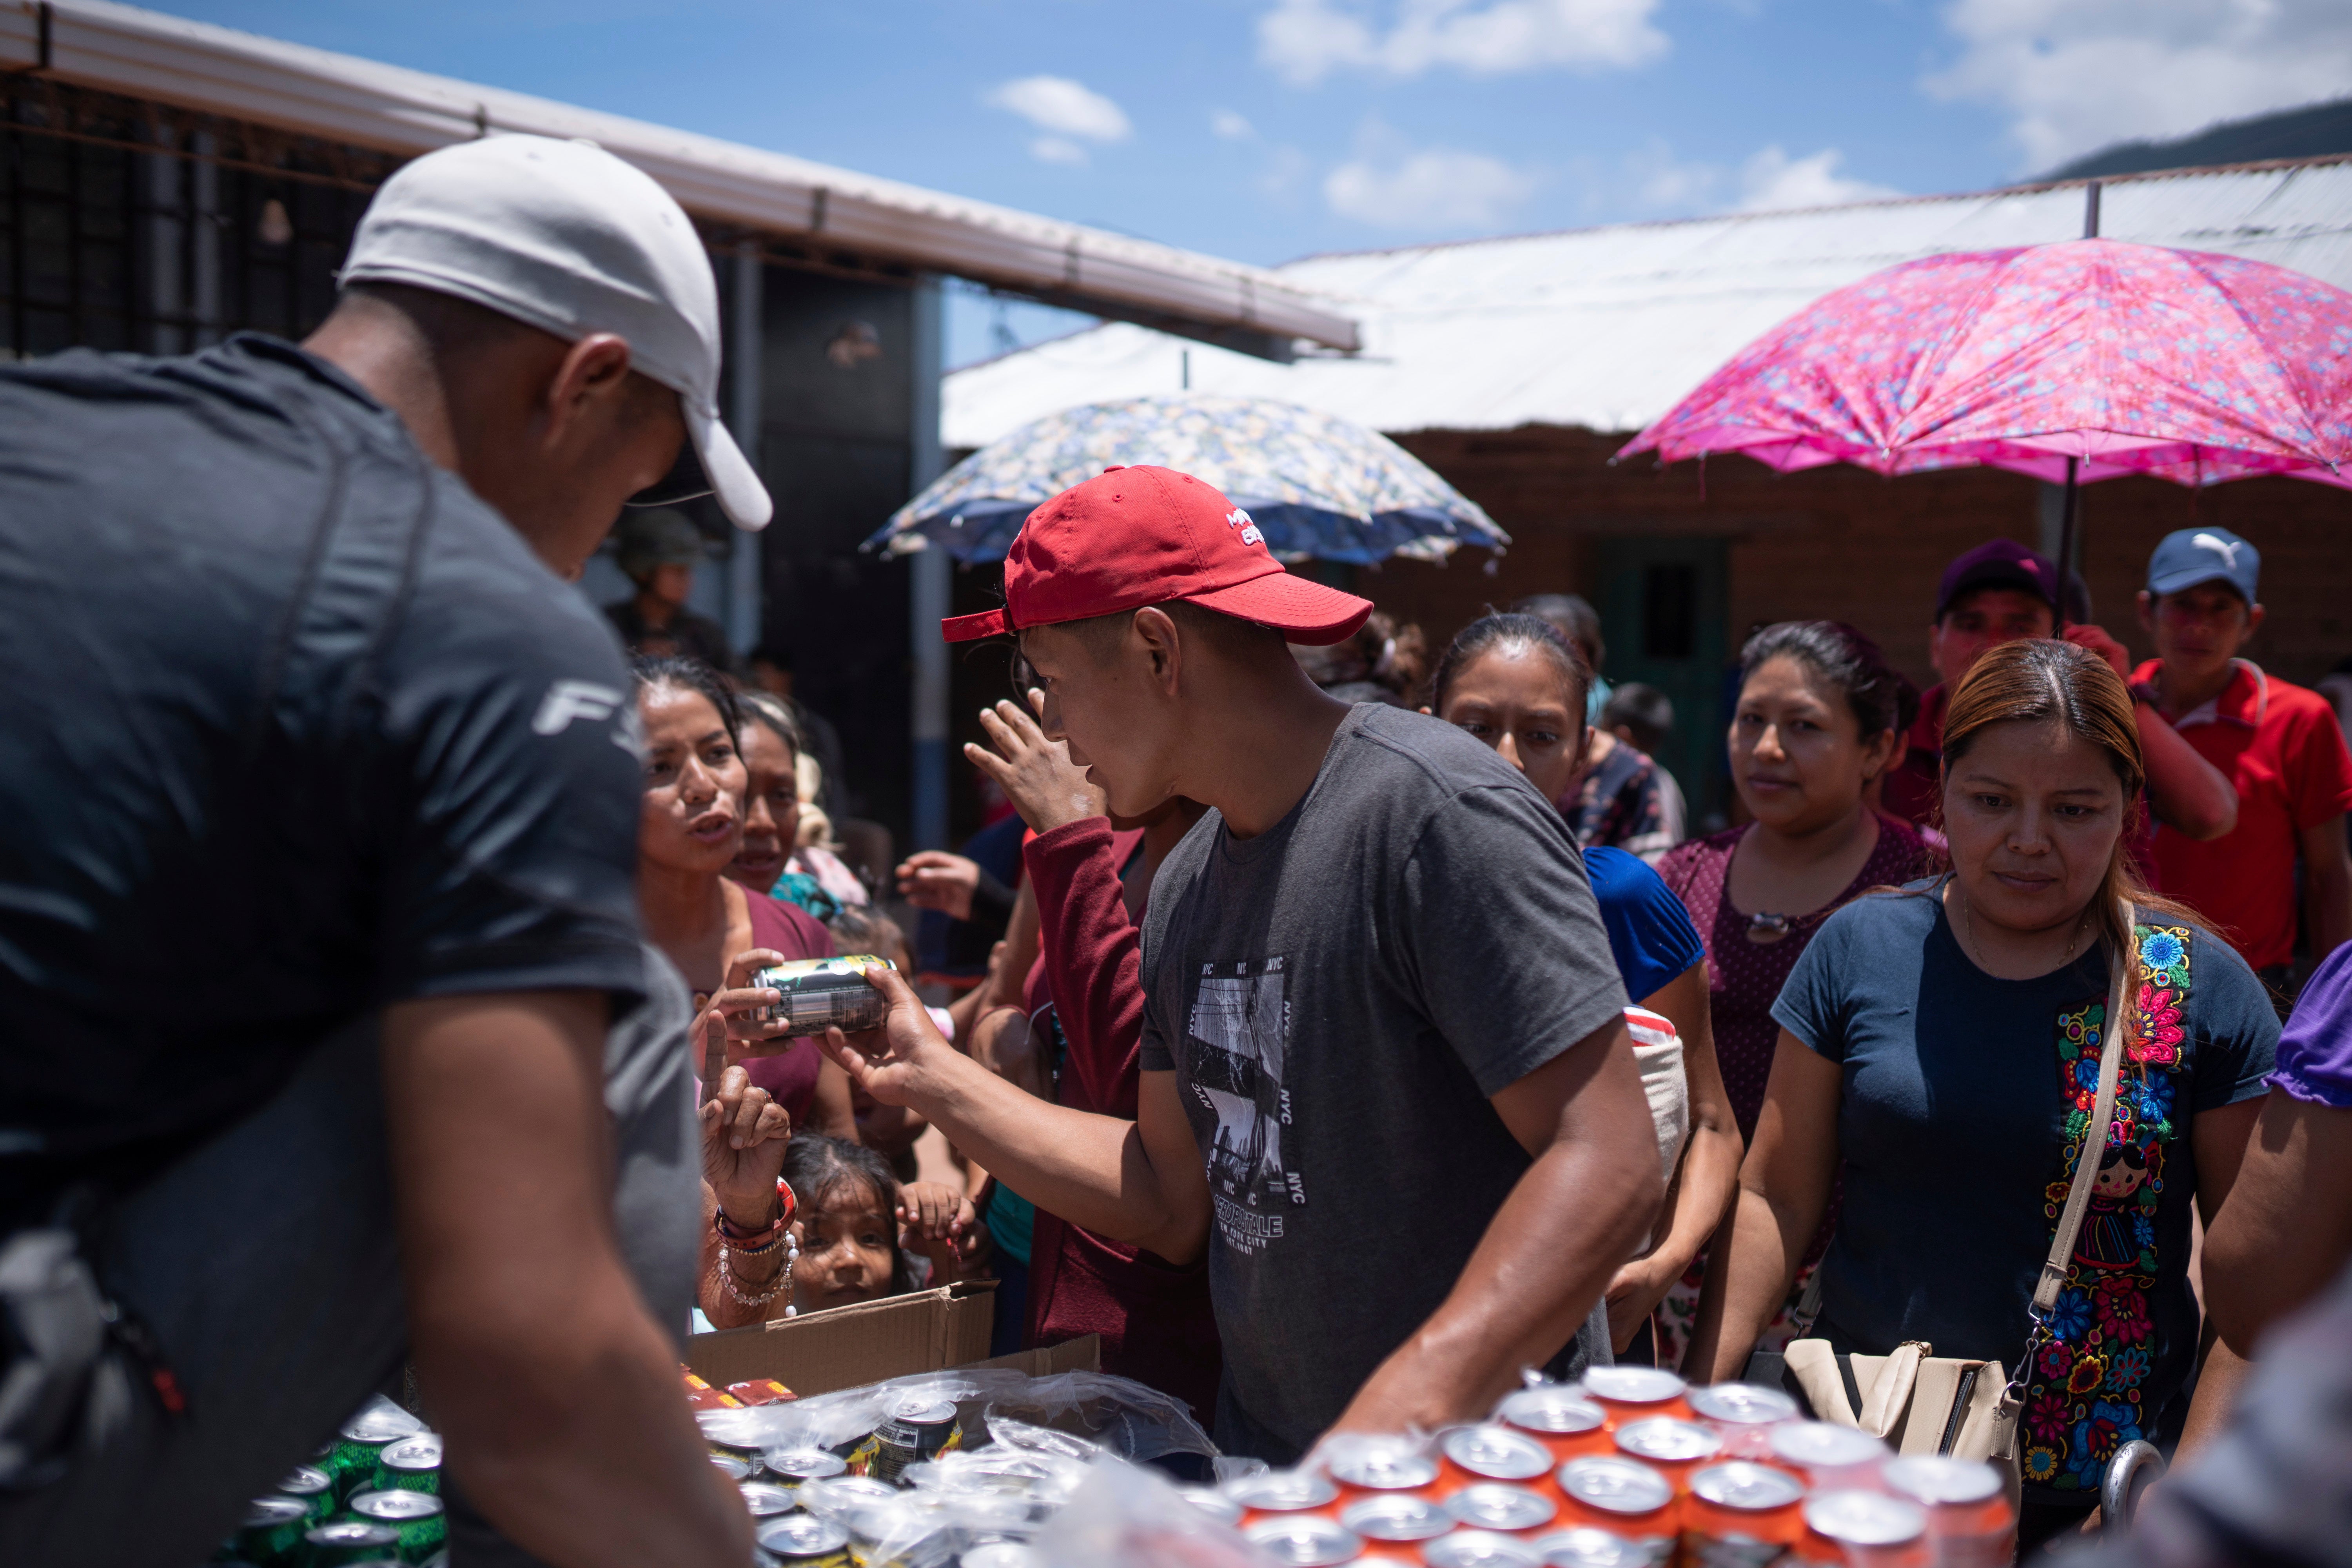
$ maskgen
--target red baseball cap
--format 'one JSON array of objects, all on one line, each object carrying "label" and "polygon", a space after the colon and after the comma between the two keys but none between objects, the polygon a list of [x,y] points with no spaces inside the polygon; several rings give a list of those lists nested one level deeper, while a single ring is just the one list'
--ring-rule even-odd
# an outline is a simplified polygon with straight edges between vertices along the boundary
[{"label": "red baseball cap", "polygon": [[1202,480],[1162,467],[1115,467],[1045,501],[1028,515],[1005,557],[1003,609],[944,620],[943,637],[954,643],[1024,628],[1086,619],[1177,600],[1280,630],[1290,642],[1307,645],[1334,644],[1355,633],[1374,608],[1370,602],[1293,574],[1273,557],[1249,514]]}]

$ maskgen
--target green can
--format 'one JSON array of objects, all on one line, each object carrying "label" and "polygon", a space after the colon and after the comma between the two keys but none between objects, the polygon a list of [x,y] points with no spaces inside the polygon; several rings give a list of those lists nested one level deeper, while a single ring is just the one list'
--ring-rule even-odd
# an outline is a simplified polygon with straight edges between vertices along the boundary
[{"label": "green can", "polygon": [[331,1478],[322,1469],[315,1466],[299,1466],[281,1481],[277,1489],[278,1494],[302,1501],[310,1508],[312,1521],[324,1521],[335,1511],[335,1490]]},{"label": "green can", "polygon": [[298,1563],[305,1531],[316,1522],[307,1503],[297,1498],[273,1496],[254,1500],[234,1542],[237,1556],[259,1568],[278,1568]]},{"label": "green can", "polygon": [[391,1528],[396,1535],[397,1556],[404,1563],[422,1564],[447,1545],[447,1526],[442,1501],[437,1496],[415,1490],[368,1490],[352,1497],[345,1506],[354,1517]]},{"label": "green can", "polygon": [[349,1519],[313,1526],[305,1533],[299,1568],[348,1568],[394,1558],[397,1548],[396,1532],[390,1526],[365,1520]]},{"label": "green can", "polygon": [[373,1489],[377,1464],[385,1447],[422,1431],[422,1422],[399,1407],[380,1398],[342,1426],[333,1451],[320,1466],[334,1481],[338,1500],[345,1500],[357,1492]]},{"label": "green can", "polygon": [[388,1444],[379,1456],[373,1479],[373,1489],[415,1491],[437,1496],[444,1442],[439,1433],[425,1432]]}]

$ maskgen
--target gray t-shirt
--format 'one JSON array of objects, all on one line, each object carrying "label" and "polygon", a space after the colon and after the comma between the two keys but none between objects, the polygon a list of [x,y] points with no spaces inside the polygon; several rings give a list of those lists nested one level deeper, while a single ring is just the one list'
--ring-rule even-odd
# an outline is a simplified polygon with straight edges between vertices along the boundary
[{"label": "gray t-shirt", "polygon": [[1209,1268],[1230,1393],[1254,1425],[1302,1447],[1329,1426],[1381,1362],[1438,1308],[1529,1160],[1487,1099],[1612,1021],[1627,1002],[1577,846],[1557,811],[1491,750],[1451,724],[1383,706],[1362,703],[1340,724],[1310,791],[1280,823],[1255,839],[1234,839],[1213,810],[1184,838],[1158,873],[1144,929],[1142,1070],[1173,1071],[1208,1168],[1214,1214]]}]

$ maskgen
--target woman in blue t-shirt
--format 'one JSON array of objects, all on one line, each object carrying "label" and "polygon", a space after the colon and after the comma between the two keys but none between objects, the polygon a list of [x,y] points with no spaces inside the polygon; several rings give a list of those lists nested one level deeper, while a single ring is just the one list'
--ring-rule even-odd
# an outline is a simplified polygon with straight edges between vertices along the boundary
[{"label": "woman in blue t-shirt", "polygon": [[[1651,868],[1625,850],[1593,846],[1581,852],[1628,996],[1673,1023],[1682,1041],[1690,1131],[1651,1249],[1619,1270],[1607,1294],[1615,1352],[1620,1361],[1648,1362],[1653,1338],[1650,1315],[1718,1226],[1730,1201],[1741,1146],[1713,1047],[1705,951],[1682,903]],[[1587,692],[1593,676],[1580,655],[1550,624],[1531,615],[1486,616],[1459,633],[1437,666],[1429,711],[1471,732],[1512,763],[1548,800],[1564,799],[1588,753]]]},{"label": "woman in blue t-shirt", "polygon": [[1720,1297],[1703,1312],[1689,1366],[1703,1377],[1738,1377],[1814,1232],[1842,1168],[1843,1205],[1822,1269],[1822,1306],[1814,1331],[1840,1350],[1881,1354],[1917,1340],[1942,1356],[1996,1360],[2013,1371],[2027,1346],[2030,1301],[2070,1184],[2096,1086],[2111,962],[2127,962],[2126,1016],[2133,1020],[2107,1146],[2067,1280],[2029,1366],[2021,1433],[2025,1545],[2079,1522],[2095,1509],[2105,1463],[2126,1440],[2166,1436],[2221,1413],[2242,1365],[2224,1346],[2207,1359],[2191,1412],[2177,1399],[2199,1361],[2200,1325],[2189,1279],[2191,1200],[2210,1222],[2239,1169],[2279,1032],[2264,991],[2240,957],[2186,912],[2139,888],[2126,850],[2145,780],[2129,693],[2102,659],[2067,643],[2032,639],[1988,652],[1953,693],[1945,734],[1942,805],[1954,870],[1948,876],[1858,900],[1830,918],[1799,962],[1773,1010],[1781,1027],[1761,1116],[1740,1174]]}]

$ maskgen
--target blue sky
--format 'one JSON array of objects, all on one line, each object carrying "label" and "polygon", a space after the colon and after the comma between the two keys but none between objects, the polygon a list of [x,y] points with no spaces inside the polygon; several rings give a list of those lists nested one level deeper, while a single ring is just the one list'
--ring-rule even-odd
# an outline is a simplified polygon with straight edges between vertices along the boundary
[{"label": "blue sky", "polygon": [[[2177,134],[2227,118],[2338,96],[2352,83],[2352,5],[2334,0],[869,0],[816,5],[731,0],[163,0],[163,11],[686,128],[1251,262],[1273,263],[1317,251],[1995,184],[2126,137]],[[950,358],[959,363],[1067,325],[1061,314],[962,295],[950,305]]]}]

